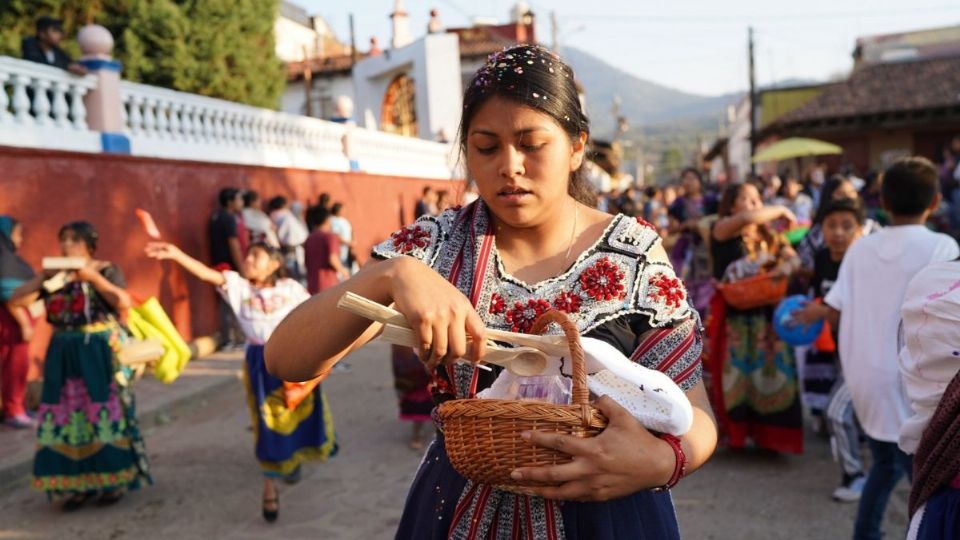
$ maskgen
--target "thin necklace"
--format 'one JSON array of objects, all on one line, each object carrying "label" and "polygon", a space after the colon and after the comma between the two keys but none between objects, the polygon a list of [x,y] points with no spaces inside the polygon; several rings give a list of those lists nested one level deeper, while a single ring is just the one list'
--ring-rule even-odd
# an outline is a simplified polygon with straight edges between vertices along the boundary
[{"label": "thin necklace", "polygon": [[574,202],[575,208],[573,224],[573,227],[571,231],[570,240],[564,258],[561,262],[561,267],[560,271],[563,272],[566,268],[566,263],[569,259],[572,248],[576,235],[577,228],[578,208],[579,206],[575,200]]}]

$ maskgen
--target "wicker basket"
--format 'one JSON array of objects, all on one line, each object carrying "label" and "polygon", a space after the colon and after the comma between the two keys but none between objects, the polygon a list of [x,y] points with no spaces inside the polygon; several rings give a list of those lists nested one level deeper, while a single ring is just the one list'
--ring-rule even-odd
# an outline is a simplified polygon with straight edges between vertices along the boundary
[{"label": "wicker basket", "polygon": [[752,277],[728,283],[718,283],[717,287],[727,304],[736,309],[745,310],[776,304],[785,297],[788,285],[788,279],[783,276],[774,276],[764,273]]},{"label": "wicker basket", "polygon": [[572,404],[564,405],[536,402],[509,400],[475,399],[475,380],[468,399],[451,400],[440,405],[438,412],[443,428],[447,453],[454,468],[464,477],[478,483],[488,484],[507,491],[538,485],[530,480],[517,482],[509,477],[515,468],[562,464],[572,460],[569,455],[553,450],[539,447],[520,438],[521,432],[531,430],[559,433],[582,437],[594,437],[606,427],[607,421],[589,402],[584,355],[577,328],[562,312],[551,310],[540,316],[534,324],[532,332],[539,334],[551,323],[559,323],[569,343],[572,361],[573,377]]}]

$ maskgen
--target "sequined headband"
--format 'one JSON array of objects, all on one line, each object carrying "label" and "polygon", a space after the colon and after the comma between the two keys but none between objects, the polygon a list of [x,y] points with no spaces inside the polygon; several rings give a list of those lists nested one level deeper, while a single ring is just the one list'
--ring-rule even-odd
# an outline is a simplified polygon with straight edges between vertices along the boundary
[{"label": "sequined headband", "polygon": [[[562,63],[556,54],[540,46],[532,46],[523,48],[512,48],[493,53],[489,56],[485,65],[479,69],[473,81],[473,86],[483,91],[490,89],[496,83],[502,83],[506,75],[523,76],[525,68],[539,64],[546,67],[549,73],[558,73],[567,79],[571,77],[570,71]],[[548,95],[532,92],[531,96],[535,99],[549,100]],[[514,84],[508,84],[507,87],[510,91],[515,89]]]}]

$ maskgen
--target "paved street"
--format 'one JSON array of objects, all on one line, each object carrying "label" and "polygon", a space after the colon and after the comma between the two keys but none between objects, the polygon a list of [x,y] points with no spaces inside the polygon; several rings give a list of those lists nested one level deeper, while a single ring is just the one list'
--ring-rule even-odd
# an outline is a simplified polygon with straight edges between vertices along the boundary
[{"label": "paved street", "polygon": [[[146,413],[147,441],[156,485],[131,494],[113,508],[97,508],[94,504],[68,516],[26,487],[25,478],[4,486],[0,501],[0,539],[208,539],[313,538],[332,540],[392,538],[410,480],[421,456],[406,447],[407,426],[397,422],[387,347],[374,344],[347,359],[353,369],[335,375],[325,384],[341,441],[341,453],[326,464],[309,467],[301,484],[281,487],[281,516],[276,524],[268,525],[259,517],[260,477],[253,457],[243,392],[240,384],[214,384],[206,395],[180,400],[157,413]],[[720,452],[705,469],[684,480],[675,491],[676,505],[685,539],[848,539],[856,505],[840,505],[829,500],[837,476],[826,442],[810,437],[807,456],[777,457],[751,453]],[[889,538],[903,537],[906,487],[900,486],[887,519]],[[239,359],[233,356],[219,368],[239,369]],[[1,431],[0,439],[9,438],[12,432]]]}]

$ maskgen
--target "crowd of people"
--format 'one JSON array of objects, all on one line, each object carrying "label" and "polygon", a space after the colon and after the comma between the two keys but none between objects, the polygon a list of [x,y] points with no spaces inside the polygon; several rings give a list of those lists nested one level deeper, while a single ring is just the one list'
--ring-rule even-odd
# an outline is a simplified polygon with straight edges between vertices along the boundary
[{"label": "crowd of people", "polygon": [[[520,46],[491,56],[465,90],[460,142],[471,183],[457,202],[451,192],[424,188],[415,212],[418,219],[374,247],[371,262],[359,269],[351,223],[327,193],[307,207],[278,195],[263,202],[256,192],[223,187],[209,222],[209,264],[164,241],[146,245],[146,257],[175,262],[219,293],[222,346],[245,348],[244,379],[263,482],[262,515],[270,523],[280,515],[276,479],[297,482],[303,463],[332,456],[338,448],[321,382],[352,352],[375,337],[380,325],[334,309],[345,291],[394,307],[408,319],[420,347],[392,349],[400,417],[413,423],[410,447],[423,448],[427,423],[438,426],[407,498],[397,538],[680,538],[670,488],[706,463],[717,447],[802,454],[805,422],[830,436],[838,460],[835,500],[858,501],[854,539],[880,538],[882,518],[892,490],[902,477],[917,471],[911,496],[911,538],[938,538],[960,527],[960,465],[955,444],[960,396],[956,360],[957,244],[951,219],[960,192],[947,169],[922,158],[905,158],[865,180],[816,168],[802,181],[791,173],[713,187],[696,168],[685,169],[676,183],[595,196],[583,175],[589,129],[570,67],[552,53],[536,46]],[[95,258],[100,236],[89,222],[68,222],[58,233],[61,255],[81,261],[52,284],[53,271],[35,273],[18,255],[23,225],[0,215],[0,353],[4,422],[11,427],[38,429],[33,487],[65,497],[64,510],[76,510],[93,496],[110,505],[129,490],[152,481],[129,382],[133,373],[114,359],[127,337],[120,320],[133,301],[119,267]],[[498,375],[457,359],[481,359],[488,328],[526,333],[549,310],[564,312],[578,332],[671,379],[692,406],[691,428],[680,437],[645,429],[619,402],[600,396],[594,405],[610,423],[594,438],[524,432],[528,443],[576,456],[569,464],[517,468],[510,478],[533,482],[518,493],[468,481],[452,465],[435,405],[489,388]],[[22,407],[26,349],[36,318],[44,314],[55,330],[44,363],[42,398],[34,418]],[[788,292],[808,297],[790,324],[824,326],[815,341],[799,346],[781,336],[773,308]],[[864,442],[872,455],[867,469],[861,456]]]},{"label": "crowd of people", "polygon": [[[912,412],[900,381],[909,375],[898,370],[898,329],[903,304],[920,301],[905,294],[912,279],[927,267],[958,258],[956,213],[960,140],[958,136],[938,167],[922,157],[901,160],[882,173],[862,179],[850,174],[836,174],[826,179],[820,166],[802,182],[790,173],[724,186],[705,186],[700,171],[686,168],[676,183],[639,192],[633,188],[606,195],[598,206],[639,217],[660,233],[675,269],[685,282],[690,300],[707,326],[707,344],[704,364],[723,443],[732,448],[755,447],[777,452],[803,453],[804,414],[813,431],[830,437],[841,480],[831,495],[839,502],[859,502],[854,538],[879,538],[884,509],[896,483],[914,470],[907,451],[916,449],[920,431],[913,425],[906,440]],[[722,292],[725,287],[759,276],[787,280],[787,292],[806,295],[810,301],[793,316],[796,325],[827,323],[816,341],[797,347],[784,342],[774,329],[774,302],[743,309],[732,304]],[[870,469],[865,468],[861,449],[865,442],[871,453]],[[957,369],[936,381],[942,390]]]}]

